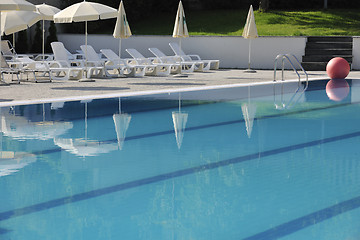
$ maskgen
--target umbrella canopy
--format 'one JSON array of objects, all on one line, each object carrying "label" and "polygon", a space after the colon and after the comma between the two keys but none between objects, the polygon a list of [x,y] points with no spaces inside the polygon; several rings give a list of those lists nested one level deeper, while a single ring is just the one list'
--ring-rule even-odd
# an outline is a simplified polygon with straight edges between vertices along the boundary
[{"label": "umbrella canopy", "polygon": [[31,11],[36,11],[36,9],[34,5],[24,0],[1,0],[0,5],[0,11],[10,11],[14,10]]},{"label": "umbrella canopy", "polygon": [[[0,15],[2,11],[11,11],[15,10],[30,11],[36,11],[36,6],[24,0],[1,0],[0,3]],[[1,59],[0,57],[0,66],[2,66]],[[2,81],[1,77],[1,73],[0,76],[0,82]],[[0,27],[1,25],[1,16],[0,18]],[[1,52],[1,43],[0,45],[0,54]],[[1,40],[1,33],[0,35],[0,42]]]},{"label": "umbrella canopy", "polygon": [[115,127],[117,138],[118,143],[118,147],[121,151],[125,140],[126,134],[126,132],[129,126],[130,120],[131,122],[131,115],[124,113],[118,113],[120,114],[115,114],[113,115],[113,119]]},{"label": "umbrella canopy", "polygon": [[172,36],[175,38],[184,38],[189,37],[187,26],[186,22],[185,15],[183,7],[181,0],[179,3],[174,27],[173,34]]},{"label": "umbrella canopy", "polygon": [[54,17],[54,15],[61,11],[60,10],[60,9],[53,6],[48,5],[44,3],[42,4],[36,5],[36,7],[37,11],[41,14],[42,20],[46,20],[53,21]]},{"label": "umbrella canopy", "polygon": [[249,10],[245,26],[244,27],[243,34],[241,35],[245,38],[250,40],[249,43],[249,52],[248,69],[244,71],[250,73],[255,73],[256,71],[251,69],[250,67],[251,65],[251,40],[257,38],[258,36],[257,29],[256,27],[254,14],[252,5],[251,5]]},{"label": "umbrella canopy", "polygon": [[[81,22],[85,22],[85,44],[87,47],[87,21],[93,21],[101,19],[106,19],[115,18],[117,15],[117,10],[113,8],[99,3],[90,2],[82,1],[84,2],[77,3],[70,6],[55,14],[54,19],[54,23],[62,23]],[[87,63],[87,52],[85,52],[85,60]]]},{"label": "umbrella canopy", "polygon": [[114,38],[116,38],[120,39],[119,42],[119,57],[121,57],[121,39],[125,39],[131,36],[132,34],[127,20],[125,11],[123,3],[121,0],[117,14],[117,19],[115,27],[113,34]]},{"label": "umbrella canopy", "polygon": [[90,2],[82,1],[84,2],[77,3],[70,6],[55,14],[54,19],[55,23],[62,23],[81,22],[92,21],[102,19],[116,18],[117,14],[117,10],[108,6],[98,3]]},{"label": "umbrella canopy", "polygon": [[42,26],[43,30],[42,37],[42,58],[44,61],[45,55],[45,36],[44,21],[46,20],[53,21],[54,19],[54,15],[59,12],[60,12],[60,9],[57,8],[43,3],[44,4],[36,5],[37,12],[41,14],[42,22]]},{"label": "umbrella canopy", "polygon": [[244,27],[243,33],[242,36],[247,39],[253,39],[258,37],[258,34],[255,22],[255,19],[252,5],[251,5],[249,10],[245,26]]},{"label": "umbrella canopy", "polygon": [[8,11],[6,12],[2,12],[1,15],[1,35],[5,34],[7,35],[26,29],[42,19],[40,14],[36,12],[30,11]]}]

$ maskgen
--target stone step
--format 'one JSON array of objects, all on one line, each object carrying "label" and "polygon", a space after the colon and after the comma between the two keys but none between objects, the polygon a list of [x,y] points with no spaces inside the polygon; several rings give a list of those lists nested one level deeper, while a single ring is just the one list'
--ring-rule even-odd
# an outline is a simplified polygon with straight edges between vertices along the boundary
[{"label": "stone step", "polygon": [[[302,66],[305,70],[306,71],[326,71],[327,62],[304,62],[300,64],[302,65]],[[350,65],[350,70],[351,68],[351,63]]]},{"label": "stone step", "polygon": [[351,50],[352,48],[352,42],[309,42],[306,44],[306,48],[309,49],[347,49]]},{"label": "stone step", "polygon": [[306,71],[325,71],[326,69],[327,62],[304,62],[303,61],[302,66],[305,70]]},{"label": "stone step", "polygon": [[341,57],[348,61],[350,63],[352,63],[352,55],[312,55],[310,56],[303,56],[302,58],[302,62],[327,62],[331,60],[332,58],[337,57]]},{"label": "stone step", "polygon": [[327,37],[319,36],[315,36],[313,37],[308,37],[307,40],[309,42],[353,42],[352,37],[348,37],[340,36],[342,37],[332,36],[325,36]]},{"label": "stone step", "polygon": [[309,49],[305,48],[305,54],[306,56],[317,55],[352,55],[352,49]]}]

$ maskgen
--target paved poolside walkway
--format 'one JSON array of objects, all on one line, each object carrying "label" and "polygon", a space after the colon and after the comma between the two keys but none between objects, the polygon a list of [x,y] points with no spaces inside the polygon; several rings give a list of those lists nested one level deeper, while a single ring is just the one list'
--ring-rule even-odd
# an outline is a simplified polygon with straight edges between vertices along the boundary
[{"label": "paved poolside walkway", "polygon": [[[24,81],[19,84],[12,84],[9,86],[0,86],[0,105],[14,105],[23,104],[29,101],[40,102],[46,102],[68,100],[72,98],[79,99],[83,97],[92,98],[95,96],[99,97],[113,95],[131,95],[149,91],[170,90],[208,87],[220,85],[247,84],[255,84],[265,82],[273,81],[274,75],[273,70],[258,70],[257,73],[245,73],[244,70],[226,69],[222,69],[217,71],[212,71],[201,73],[194,73],[190,74],[186,77],[157,77],[127,78],[97,79],[93,82],[63,81],[57,81],[42,83],[36,83],[29,81]],[[308,72],[310,79],[321,79],[328,78],[326,72],[320,71]],[[297,79],[297,76],[291,71],[285,71],[285,79]],[[347,78],[360,78],[360,71],[352,71]],[[277,78],[280,79],[282,71],[278,71]],[[8,76],[5,81],[11,82]]]}]

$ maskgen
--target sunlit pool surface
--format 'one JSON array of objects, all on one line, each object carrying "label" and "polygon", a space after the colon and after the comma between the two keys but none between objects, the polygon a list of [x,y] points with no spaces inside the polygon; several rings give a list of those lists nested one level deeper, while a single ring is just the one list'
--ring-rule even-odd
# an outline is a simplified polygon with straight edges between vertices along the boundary
[{"label": "sunlit pool surface", "polygon": [[360,104],[360,80],[335,81],[311,81],[306,91],[295,82],[264,85],[119,98],[47,103],[38,105],[4,107],[0,109],[1,130],[0,187],[0,240],[79,239],[89,240],[130,239],[198,240],[239,239],[360,239]]}]

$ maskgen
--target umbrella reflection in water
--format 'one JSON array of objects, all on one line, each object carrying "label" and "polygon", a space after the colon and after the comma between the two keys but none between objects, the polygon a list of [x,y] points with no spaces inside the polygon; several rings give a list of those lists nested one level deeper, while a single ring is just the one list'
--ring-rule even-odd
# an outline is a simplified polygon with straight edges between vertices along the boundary
[{"label": "umbrella reflection in water", "polygon": [[188,113],[184,112],[181,111],[181,93],[179,93],[179,110],[177,111],[172,112],[172,116],[174,127],[175,135],[178,148],[179,149],[180,149],[183,141],[184,134],[187,121],[188,117]]},{"label": "umbrella reflection in water", "polygon": [[113,118],[116,132],[117,136],[118,147],[121,151],[123,146],[125,140],[126,134],[126,132],[129,126],[131,119],[131,115],[124,113],[121,112],[121,100],[119,97],[119,113],[117,114],[113,114]]},{"label": "umbrella reflection in water", "polygon": [[246,129],[248,137],[249,138],[251,138],[251,135],[253,127],[253,122],[255,117],[256,111],[256,104],[252,103],[251,104],[250,95],[250,85],[248,88],[248,101],[247,103],[243,103],[241,107],[243,115],[245,122]]},{"label": "umbrella reflection in water", "polygon": [[84,138],[55,138],[54,143],[66,151],[78,156],[80,156],[84,158],[88,156],[97,156],[101,154],[106,153],[117,150],[117,145],[109,143],[101,142],[102,141],[88,139],[87,134],[88,126],[87,122],[88,110],[88,103],[93,100],[83,100],[80,102],[85,104],[85,120],[84,124],[85,134]]}]

